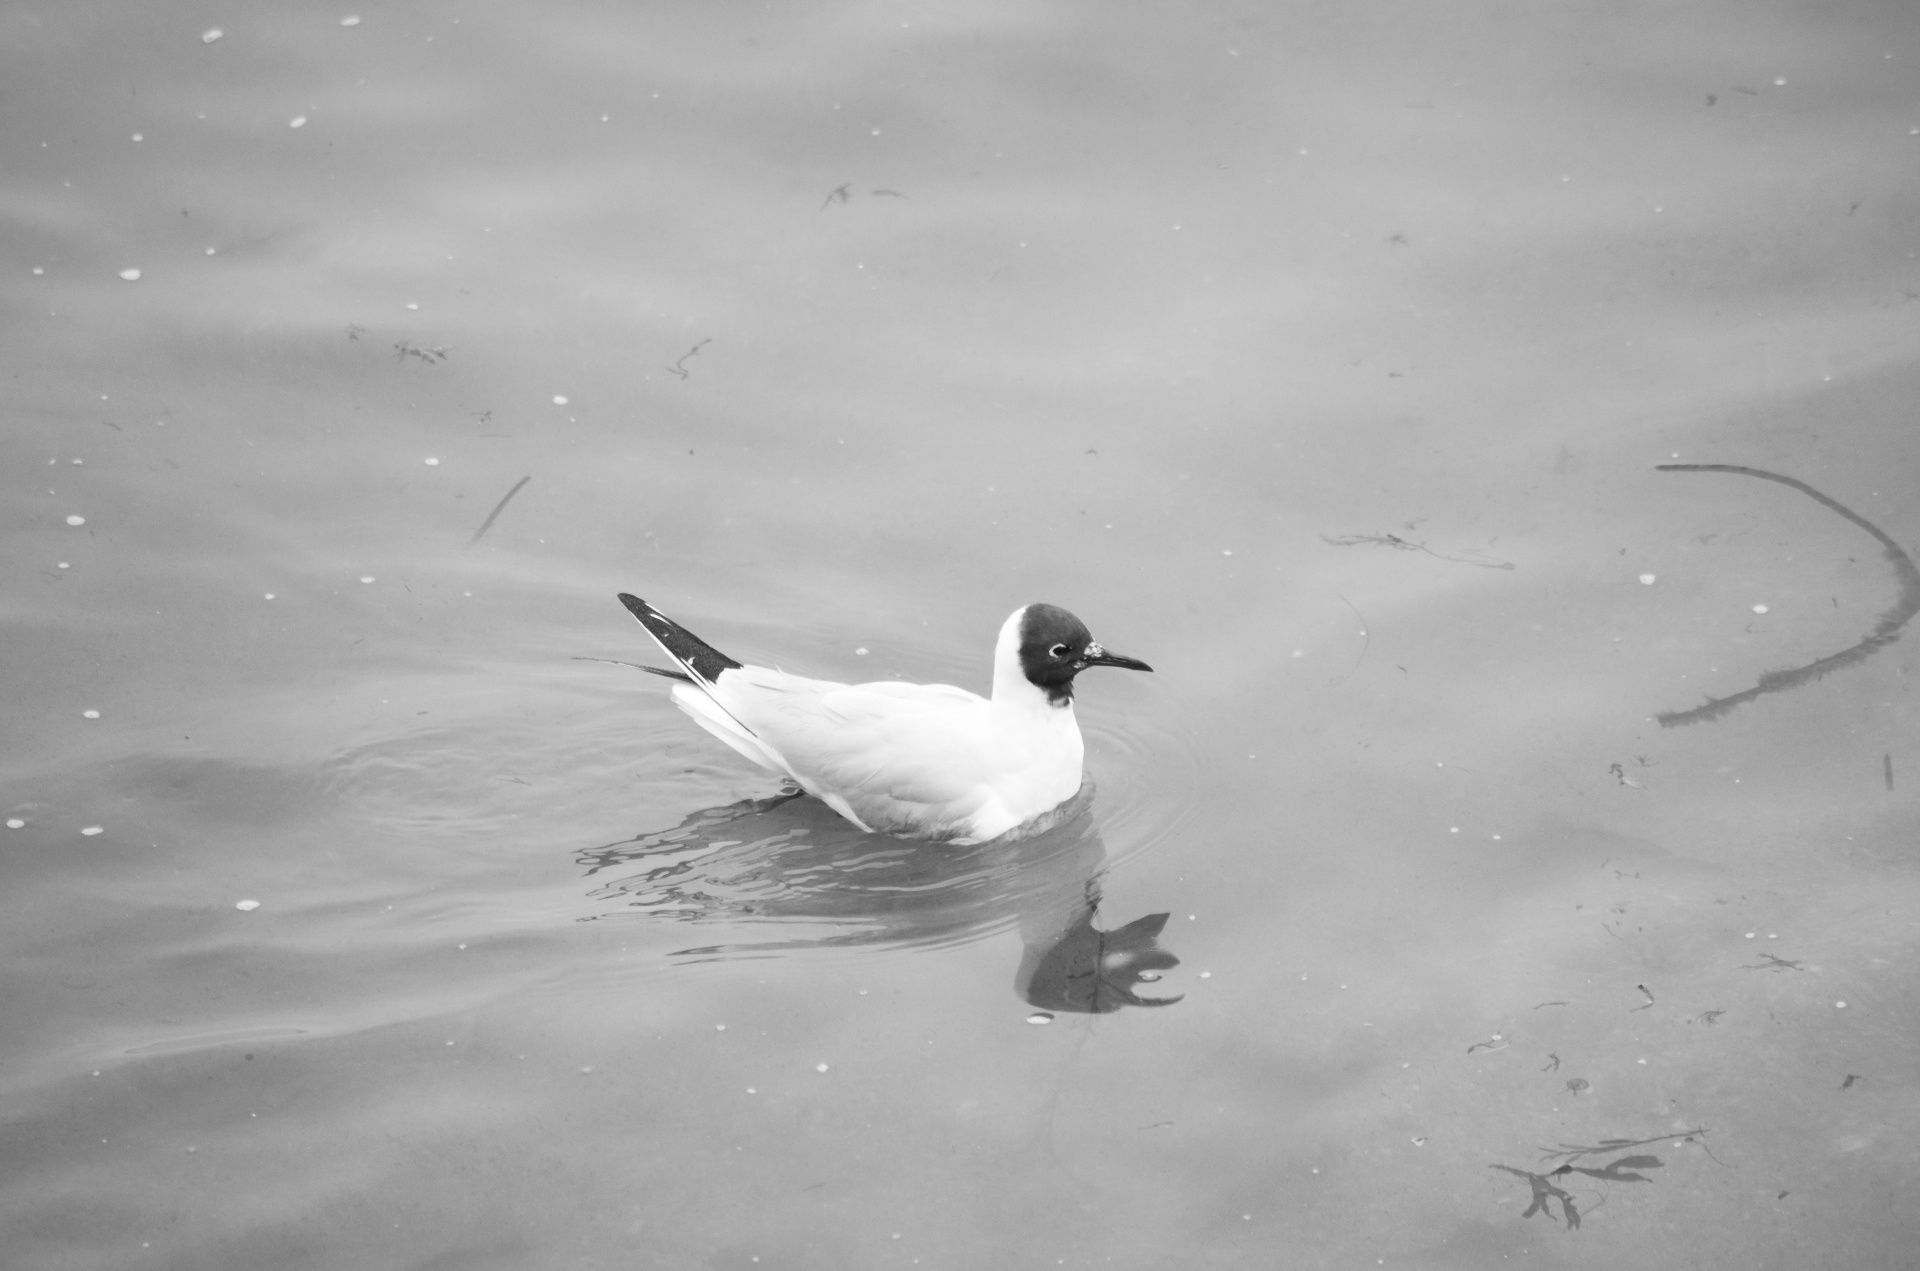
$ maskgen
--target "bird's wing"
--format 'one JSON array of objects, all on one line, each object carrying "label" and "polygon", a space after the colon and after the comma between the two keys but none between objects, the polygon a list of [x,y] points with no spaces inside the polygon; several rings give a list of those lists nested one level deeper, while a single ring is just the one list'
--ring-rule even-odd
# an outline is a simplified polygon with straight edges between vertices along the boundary
[{"label": "bird's wing", "polygon": [[890,682],[849,686],[747,667],[726,674],[715,688],[722,705],[774,751],[803,783],[844,794],[857,809],[868,799],[935,807],[972,800],[986,776],[988,702],[954,687]]}]

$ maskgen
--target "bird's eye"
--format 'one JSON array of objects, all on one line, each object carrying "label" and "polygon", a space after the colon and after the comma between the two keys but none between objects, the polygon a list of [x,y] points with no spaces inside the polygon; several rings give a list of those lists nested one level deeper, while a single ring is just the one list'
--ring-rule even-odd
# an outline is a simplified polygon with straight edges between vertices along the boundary
[{"label": "bird's eye", "polygon": [[1050,656],[1057,658],[1067,655],[1070,651],[1068,646],[1063,643],[1058,643],[1049,650]]}]

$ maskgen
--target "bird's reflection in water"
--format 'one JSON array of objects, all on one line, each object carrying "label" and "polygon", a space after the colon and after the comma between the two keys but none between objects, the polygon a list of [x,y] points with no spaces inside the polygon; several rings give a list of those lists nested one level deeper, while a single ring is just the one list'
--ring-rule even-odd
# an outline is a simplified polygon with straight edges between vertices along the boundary
[{"label": "bird's reflection in water", "polygon": [[969,942],[1017,927],[1024,944],[1015,987],[1030,1004],[1050,1012],[1108,1013],[1128,1005],[1162,1006],[1180,999],[1143,997],[1135,989],[1179,962],[1155,943],[1168,915],[1150,914],[1109,932],[1097,928],[1098,876],[1106,851],[1090,816],[1090,785],[1068,804],[1056,825],[1030,837],[963,846],[909,842],[861,832],[815,799],[791,793],[693,813],[677,827],[582,851],[577,858],[590,878],[604,878],[589,896],[617,906],[590,918],[643,917],[691,924],[764,927],[766,937],[685,948],[672,956],[694,960],[774,956],[805,949],[866,946],[933,947]]}]

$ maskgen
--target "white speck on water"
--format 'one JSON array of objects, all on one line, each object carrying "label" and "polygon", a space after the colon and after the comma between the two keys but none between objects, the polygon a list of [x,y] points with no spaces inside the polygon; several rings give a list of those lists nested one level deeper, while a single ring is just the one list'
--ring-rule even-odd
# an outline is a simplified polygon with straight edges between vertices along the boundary
[{"label": "white speck on water", "polygon": [[1656,581],[1657,575],[1650,573],[1644,573],[1639,576],[1639,581],[1644,585],[1652,586]]},{"label": "white speck on water", "polygon": [[144,142],[144,136],[140,133],[132,133],[130,139],[134,142]]},{"label": "white speck on water", "polygon": [[201,34],[200,38],[203,44],[210,44],[219,41],[224,35],[223,30],[217,27],[208,29]]},{"label": "white speck on water", "polygon": [[457,945],[459,950],[465,950],[468,948],[468,944],[466,942],[462,942]]},{"label": "white speck on water", "polygon": [[753,1095],[757,1093],[756,1089],[752,1087],[747,1087],[746,1091],[749,1095]]},{"label": "white speck on water", "polygon": [[205,255],[212,256],[216,254],[217,248],[209,246],[205,250]]},{"label": "white speck on water", "polygon": [[1232,549],[1223,549],[1222,554],[1224,556],[1229,557],[1233,555]]},{"label": "white speck on water", "polygon": [[1764,604],[1757,604],[1752,607],[1752,611],[1757,614],[1764,614],[1768,612],[1768,606]]},{"label": "white speck on water", "polygon": [[1835,1001],[1835,1008],[1844,1009],[1847,1004],[1844,1000]]},{"label": "white speck on water", "polygon": [[296,116],[289,120],[288,127],[294,129],[304,127],[307,122],[307,115]]},{"label": "white speck on water", "polygon": [[592,1066],[582,1066],[580,1070],[581,1074],[590,1074],[594,1071]]},{"label": "white speck on water", "polygon": [[725,1023],[717,1023],[714,1027],[716,1031],[725,1031],[726,1027]]},{"label": "white speck on water", "polygon": [[68,562],[62,561],[57,563],[57,569],[67,569],[71,567]]},{"label": "white speck on water", "polygon": [[122,279],[130,282],[139,280],[142,275],[142,271],[136,267],[131,267],[120,270],[119,275]]},{"label": "white speck on water", "polygon": [[423,460],[424,464],[428,466],[438,466],[440,462],[439,458],[430,456]]},{"label": "white speck on water", "polygon": [[403,307],[411,311],[417,311],[420,307],[418,303],[410,302]]},{"label": "white speck on water", "polygon": [[564,395],[555,395],[551,398],[554,405],[567,405],[569,401],[568,397]]},{"label": "white speck on water", "polygon": [[854,651],[857,656],[866,656],[869,651],[866,647],[857,647]]},{"label": "white speck on water", "polygon": [[100,719],[100,712],[96,709],[87,709],[82,712],[83,718],[90,719]]},{"label": "white speck on water", "polygon": [[1417,1147],[1424,1146],[1427,1140],[1425,1136],[1415,1136],[1410,1140],[1413,1145]]},{"label": "white speck on water", "polygon": [[1459,826],[1454,826],[1450,828],[1449,832],[1456,834],[1460,832]]},{"label": "white speck on water", "polygon": [[1783,87],[1788,84],[1788,80],[1784,77],[1775,77],[1773,81],[1774,86]]},{"label": "white speck on water", "polygon": [[236,910],[243,912],[251,912],[257,909],[261,906],[261,902],[255,899],[243,899],[235,903]]},{"label": "white speck on water", "polygon": [[375,576],[367,575],[369,576],[361,576],[359,580],[362,584],[373,584],[376,580]]},{"label": "white speck on water", "polygon": [[77,515],[70,515],[64,519],[69,526],[79,526],[85,524],[85,518]]},{"label": "white speck on water", "polygon": [[1203,971],[1198,973],[1198,978],[1203,979],[1207,979],[1211,978],[1211,971]]},{"label": "white speck on water", "polygon": [[88,826],[81,829],[81,834],[85,836],[95,836],[104,832],[103,827],[99,826]]},{"label": "white speck on water", "polygon": [[1749,932],[1745,933],[1745,938],[1750,940],[1756,938],[1756,932]]},{"label": "white speck on water", "polygon": [[271,601],[276,598],[276,593],[264,593],[264,599]]},{"label": "white speck on water", "polygon": [[6,822],[7,828],[14,829],[24,828],[26,823],[23,818],[9,818]]},{"label": "white speck on water", "polygon": [[353,27],[359,25],[361,20],[358,15],[349,15],[341,17],[339,25],[343,27]]},{"label": "white speck on water", "polygon": [[1025,1017],[1025,1022],[1034,1025],[1044,1025],[1052,1023],[1055,1015],[1043,1011],[1031,1014]]},{"label": "white speck on water", "polygon": [[44,267],[34,267],[31,272],[36,276],[44,276]]},{"label": "white speck on water", "polygon": [[829,1069],[829,1064],[822,1062],[815,1065],[815,1070],[820,1073],[826,1073]]}]

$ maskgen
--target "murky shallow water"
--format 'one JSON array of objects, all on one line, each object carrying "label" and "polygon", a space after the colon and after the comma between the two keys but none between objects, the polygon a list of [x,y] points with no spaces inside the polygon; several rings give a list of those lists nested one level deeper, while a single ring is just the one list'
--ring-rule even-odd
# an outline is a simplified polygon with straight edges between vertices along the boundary
[{"label": "murky shallow water", "polygon": [[[784,12],[582,4],[372,9],[18,6],[4,14],[8,709],[4,729],[4,1225],[10,1261],[37,1267],[1556,1265],[1881,1265],[1913,1244],[1916,885],[1908,642],[1696,724],[1654,722],[1854,645],[1898,602],[1901,580],[1879,541],[1799,490],[1740,474],[1654,472],[1675,461],[1791,475],[1904,545],[1915,541],[1917,25],[1903,6],[1514,11],[1497,5],[1144,8],[834,5]],[[637,591],[735,656],[829,677],[984,683],[993,631],[1019,603],[1061,602],[1158,673],[1088,679],[1080,701],[1094,786],[1079,816],[1024,848],[916,849],[852,834],[692,729],[648,677],[587,659],[647,656],[614,591]]]}]

